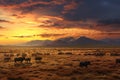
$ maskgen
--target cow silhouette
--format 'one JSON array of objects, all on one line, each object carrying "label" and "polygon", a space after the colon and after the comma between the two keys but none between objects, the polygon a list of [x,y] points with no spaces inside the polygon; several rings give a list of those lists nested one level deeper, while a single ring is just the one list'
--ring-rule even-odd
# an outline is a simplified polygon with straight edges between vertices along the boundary
[{"label": "cow silhouette", "polygon": [[86,67],[87,68],[89,64],[90,66],[91,62],[89,61],[84,61],[79,63],[79,67]]}]

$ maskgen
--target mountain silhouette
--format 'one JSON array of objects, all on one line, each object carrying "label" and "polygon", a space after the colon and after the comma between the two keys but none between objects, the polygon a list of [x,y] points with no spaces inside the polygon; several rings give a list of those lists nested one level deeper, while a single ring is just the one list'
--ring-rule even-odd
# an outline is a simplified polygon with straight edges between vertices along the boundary
[{"label": "mountain silhouette", "polygon": [[89,38],[82,36],[84,37],[81,37],[73,41],[74,46],[75,45],[79,45],[77,44],[82,45],[97,45],[106,44],[104,42],[96,40]]},{"label": "mountain silhouette", "polygon": [[61,38],[53,41],[49,40],[35,40],[25,43],[25,45],[30,46],[51,46],[52,47],[53,46],[58,47],[62,47],[60,46],[65,47],[99,47],[108,46],[110,45],[106,42],[101,40],[96,40],[89,38],[82,36],[84,37],[80,37],[76,39],[76,38],[71,37]]},{"label": "mountain silhouette", "polygon": [[28,42],[23,45],[28,46],[46,46],[44,45],[48,44],[46,45],[51,44],[52,41],[48,40],[34,40],[29,42]]},{"label": "mountain silhouette", "polygon": [[119,46],[120,44],[120,39],[118,38],[119,39],[114,39],[107,38],[100,40],[102,41],[112,45],[116,45]]}]

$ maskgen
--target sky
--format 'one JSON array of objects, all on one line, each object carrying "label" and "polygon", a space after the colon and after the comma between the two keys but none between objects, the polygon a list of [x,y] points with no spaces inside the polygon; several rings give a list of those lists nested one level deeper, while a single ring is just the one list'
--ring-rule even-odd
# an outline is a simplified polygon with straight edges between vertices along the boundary
[{"label": "sky", "polygon": [[97,40],[106,38],[117,39],[120,37],[120,0],[0,0],[0,44],[16,44],[25,42],[33,40],[55,40],[61,38],[68,37],[72,37],[77,38],[81,36],[85,36],[90,38],[97,39]]}]

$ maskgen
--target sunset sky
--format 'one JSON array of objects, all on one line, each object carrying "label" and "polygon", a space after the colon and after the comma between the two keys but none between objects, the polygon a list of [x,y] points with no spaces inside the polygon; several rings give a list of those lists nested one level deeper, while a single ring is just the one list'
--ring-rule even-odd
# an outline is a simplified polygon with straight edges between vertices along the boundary
[{"label": "sunset sky", "polygon": [[33,40],[54,40],[65,37],[73,37],[78,38],[76,37],[84,36],[96,39],[100,39],[109,38],[115,39],[120,37],[120,0],[0,0],[0,43],[1,45],[6,44],[14,44],[21,43]]}]

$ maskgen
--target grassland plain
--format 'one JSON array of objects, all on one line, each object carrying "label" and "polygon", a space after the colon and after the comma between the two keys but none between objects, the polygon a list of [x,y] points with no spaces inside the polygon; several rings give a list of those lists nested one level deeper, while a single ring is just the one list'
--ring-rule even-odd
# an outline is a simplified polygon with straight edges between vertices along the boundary
[{"label": "grassland plain", "polygon": [[[98,49],[92,48],[93,49],[89,48],[48,48],[30,47],[1,47],[0,50],[0,80],[120,80],[120,64],[116,64],[115,61],[116,59],[120,58],[120,56],[111,56],[110,54],[114,52],[120,54],[120,49],[118,48],[103,48],[99,49],[101,51],[105,53],[105,55],[104,56],[100,56],[90,55],[91,54],[93,54]],[[23,63],[19,62],[15,63],[13,58],[20,57],[23,53],[28,55],[25,56],[30,58],[32,58],[31,59],[30,63],[26,63],[24,60]],[[80,67],[79,64],[82,61],[89,61],[92,63],[87,68],[85,67]],[[38,56],[42,57],[42,60],[38,62],[35,61],[35,53]],[[10,60],[9,61],[5,61],[6,56],[8,58],[9,56]],[[89,53],[89,55],[84,55],[87,54]]]}]

